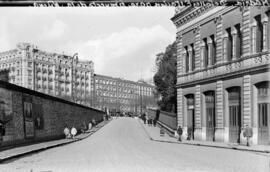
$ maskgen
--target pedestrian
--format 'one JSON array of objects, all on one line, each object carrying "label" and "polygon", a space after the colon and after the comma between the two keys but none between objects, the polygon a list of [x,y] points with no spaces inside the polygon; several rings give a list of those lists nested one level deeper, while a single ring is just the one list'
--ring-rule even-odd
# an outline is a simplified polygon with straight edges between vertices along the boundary
[{"label": "pedestrian", "polygon": [[181,127],[182,126],[178,126],[177,131],[178,137],[178,141],[182,142],[180,141],[182,141],[181,138],[183,131]]},{"label": "pedestrian", "polygon": [[68,127],[67,128],[67,124],[64,129],[65,138],[67,139],[70,138],[70,131]]},{"label": "pedestrian", "polygon": [[153,121],[153,126],[156,127],[157,119],[156,121],[156,117]]},{"label": "pedestrian", "polygon": [[88,130],[91,130],[92,128],[92,123],[90,121],[88,125]]},{"label": "pedestrian", "polygon": [[77,129],[73,126],[71,130],[72,139],[74,139],[74,137],[77,133]]},{"label": "pedestrian", "polygon": [[92,119],[92,126],[94,127],[96,124],[96,120],[94,119]]}]

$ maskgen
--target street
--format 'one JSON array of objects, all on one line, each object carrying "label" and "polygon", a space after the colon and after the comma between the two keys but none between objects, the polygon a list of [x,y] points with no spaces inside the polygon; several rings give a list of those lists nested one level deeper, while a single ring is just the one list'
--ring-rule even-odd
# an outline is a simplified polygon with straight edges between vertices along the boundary
[{"label": "street", "polygon": [[16,171],[33,172],[57,172],[61,171],[65,172],[82,171],[118,171],[128,172],[132,171],[171,172],[189,172],[193,171],[202,172],[254,172],[269,172],[269,155],[228,149],[222,149],[198,146],[185,145],[181,144],[159,142],[151,141],[139,121],[135,119],[122,117],[122,118],[115,119],[94,134],[84,140],[63,146],[54,148],[7,162],[0,164],[0,172]]}]

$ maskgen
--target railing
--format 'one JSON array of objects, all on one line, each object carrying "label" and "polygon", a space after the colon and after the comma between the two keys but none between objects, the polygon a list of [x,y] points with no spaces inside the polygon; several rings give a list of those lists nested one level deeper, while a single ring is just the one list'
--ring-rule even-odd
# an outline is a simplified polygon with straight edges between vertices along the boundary
[{"label": "railing", "polygon": [[[174,113],[167,112],[163,111],[160,111],[159,118],[158,122],[159,121],[163,124],[174,130],[176,130],[177,126],[177,115]],[[150,109],[148,109],[148,115],[153,119],[155,119],[156,115],[156,110]]]}]

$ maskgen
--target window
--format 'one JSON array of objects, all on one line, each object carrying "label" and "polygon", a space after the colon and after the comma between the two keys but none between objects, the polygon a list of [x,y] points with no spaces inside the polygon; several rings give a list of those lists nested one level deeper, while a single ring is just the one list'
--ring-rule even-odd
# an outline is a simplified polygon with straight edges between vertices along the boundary
[{"label": "window", "polygon": [[230,61],[232,60],[232,51],[233,47],[231,46],[233,46],[232,41],[233,41],[231,32],[231,28],[230,28],[226,29],[226,31],[228,36],[227,47],[227,60]]},{"label": "window", "polygon": [[189,55],[188,48],[186,45],[185,49],[186,53],[185,61],[186,63],[185,62],[186,70],[186,74],[189,70]]},{"label": "window", "polygon": [[256,25],[257,23],[256,38],[256,52],[259,53],[257,52],[262,52],[263,48],[263,25],[261,21],[261,15],[259,15],[255,17]]},{"label": "window", "polygon": [[235,44],[235,55],[237,59],[241,57],[242,53],[242,37],[241,28],[240,24],[236,24],[238,25],[235,25],[235,28],[237,33],[235,41],[236,41]]},{"label": "window", "polygon": [[195,68],[195,51],[194,44],[191,44],[192,51],[191,54],[192,52],[191,57],[191,64],[192,62],[191,68],[192,72]]},{"label": "window", "polygon": [[260,103],[258,104],[259,120],[259,127],[267,127],[268,125],[268,118],[269,108],[269,104],[267,103]]},{"label": "window", "polygon": [[212,42],[212,46],[211,49],[212,47],[211,54],[211,65],[215,65],[216,63],[216,48],[215,35],[211,35],[210,38]]},{"label": "window", "polygon": [[268,20],[268,24],[267,28],[268,34],[267,32],[268,44],[268,50],[270,50],[270,11],[267,12]]},{"label": "window", "polygon": [[204,55],[203,53],[204,60],[203,58],[204,63],[204,67],[207,68],[208,64],[208,49],[207,38],[205,38],[203,39],[204,45]]}]

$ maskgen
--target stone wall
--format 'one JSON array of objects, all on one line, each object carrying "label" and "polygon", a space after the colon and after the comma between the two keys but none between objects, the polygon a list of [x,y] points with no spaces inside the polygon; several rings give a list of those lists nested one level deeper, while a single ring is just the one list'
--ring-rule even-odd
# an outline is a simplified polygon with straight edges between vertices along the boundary
[{"label": "stone wall", "polygon": [[99,123],[103,118],[104,112],[77,104],[68,101],[31,90],[11,84],[1,81],[0,82],[0,91],[1,93],[5,92],[7,94],[0,94],[0,120],[5,123],[5,135],[0,138],[1,147],[2,146],[24,143],[25,142],[30,142],[55,139],[63,137],[63,130],[66,125],[69,127],[75,126],[78,130],[84,127],[83,123],[87,124],[94,119]]}]

